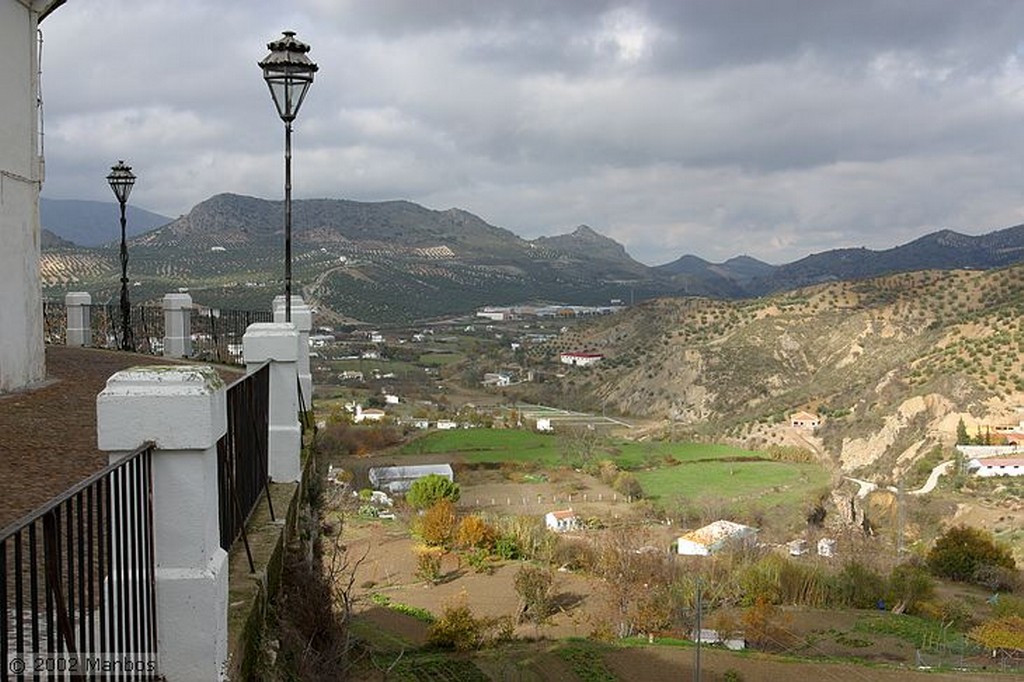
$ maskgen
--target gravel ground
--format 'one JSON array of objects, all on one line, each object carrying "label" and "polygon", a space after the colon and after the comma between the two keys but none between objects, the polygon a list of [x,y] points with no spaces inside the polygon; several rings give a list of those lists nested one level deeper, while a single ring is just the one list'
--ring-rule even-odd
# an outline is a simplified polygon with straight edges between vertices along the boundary
[{"label": "gravel ground", "polygon": [[[166,358],[105,350],[48,346],[46,352],[48,381],[34,389],[0,396],[0,529],[107,465],[107,456],[97,448],[96,424],[96,397],[112,374],[127,367],[139,365],[169,364]],[[221,371],[228,376],[236,376],[236,370],[228,368]]]}]

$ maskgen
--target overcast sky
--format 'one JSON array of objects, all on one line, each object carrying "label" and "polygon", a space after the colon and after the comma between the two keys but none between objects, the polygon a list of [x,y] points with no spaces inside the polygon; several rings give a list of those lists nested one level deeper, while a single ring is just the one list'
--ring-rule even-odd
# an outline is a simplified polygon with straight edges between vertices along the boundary
[{"label": "overcast sky", "polygon": [[743,253],[776,264],[837,247],[888,248],[942,228],[976,235],[1024,222],[1024,2],[975,0],[651,0],[643,3],[584,0],[70,0],[42,23],[46,174],[43,196],[114,201],[104,175],[123,157],[140,176],[130,203],[174,217],[215,193],[231,192],[273,199],[283,196],[283,129],[257,65],[282,30],[294,30],[320,69],[294,127],[294,196],[373,200],[409,199],[432,209],[462,208],[526,238],[565,233],[584,223],[621,243],[634,258],[653,266],[689,253],[717,262]]}]

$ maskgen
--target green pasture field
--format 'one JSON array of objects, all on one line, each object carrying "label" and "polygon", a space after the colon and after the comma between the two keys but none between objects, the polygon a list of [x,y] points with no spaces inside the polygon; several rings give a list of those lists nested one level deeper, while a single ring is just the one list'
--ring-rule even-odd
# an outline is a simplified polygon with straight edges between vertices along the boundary
[{"label": "green pasture field", "polygon": [[559,441],[552,435],[539,434],[529,431],[505,429],[455,429],[444,431],[435,431],[400,448],[400,454],[450,453],[460,455],[465,461],[475,463],[508,461],[527,462],[556,465],[560,462]]},{"label": "green pasture field", "polygon": [[829,479],[827,472],[816,464],[780,462],[765,458],[754,461],[699,461],[635,473],[647,497],[668,501],[674,498],[697,499],[721,495],[726,501],[756,499],[765,506],[795,504],[807,500],[808,493],[827,484]]},{"label": "green pasture field", "polygon": [[[727,502],[755,501],[763,507],[791,506],[802,508],[811,494],[828,484],[829,474],[816,464],[773,461],[762,453],[724,445],[695,443],[640,443],[617,440],[606,440],[595,446],[593,461],[613,460],[620,469],[633,470],[647,497],[666,502],[681,499],[697,500],[718,497]],[[533,463],[539,466],[556,467],[564,465],[563,453],[564,443],[557,435],[507,429],[462,429],[433,432],[404,446],[399,452],[405,454],[450,453],[470,463],[511,462]]]},{"label": "green pasture field", "polygon": [[464,359],[464,354],[455,352],[450,353],[432,352],[428,352],[420,355],[417,361],[418,365],[427,366],[439,367],[453,364]]},{"label": "green pasture field", "polygon": [[[406,445],[399,451],[403,454],[448,453],[460,455],[465,461],[475,463],[511,461],[535,462],[541,465],[556,466],[563,464],[564,442],[558,435],[511,429],[456,429],[433,432]],[[660,471],[674,462],[697,464],[705,460],[716,462],[723,459],[756,459],[771,462],[764,454],[726,445],[679,442],[638,443],[630,441],[605,439],[595,446],[593,456],[594,461],[612,460],[622,469],[652,468]]]}]

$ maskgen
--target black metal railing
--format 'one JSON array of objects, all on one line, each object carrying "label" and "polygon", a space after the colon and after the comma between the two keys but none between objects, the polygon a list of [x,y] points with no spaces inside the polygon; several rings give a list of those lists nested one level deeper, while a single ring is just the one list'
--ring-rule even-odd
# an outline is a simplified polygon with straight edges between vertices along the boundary
[{"label": "black metal railing", "polygon": [[62,345],[66,343],[67,312],[67,308],[64,302],[60,301],[44,299],[43,304],[44,332],[44,340],[46,344]]},{"label": "black metal railing", "polygon": [[[273,313],[269,311],[256,311],[192,308],[190,315],[192,358],[227,364],[242,364],[242,339],[248,325],[258,322],[273,322]],[[162,354],[165,332],[164,310],[161,306],[137,305],[132,307],[131,317],[132,337],[135,342],[135,351],[141,353]],[[91,347],[119,349],[123,323],[119,305],[112,303],[90,305]],[[66,307],[63,302],[44,300],[44,338],[48,344],[66,344]]]},{"label": "black metal railing", "polygon": [[251,323],[273,322],[273,313],[269,311],[253,311],[218,309],[209,309],[203,310],[193,309],[191,317],[193,355],[199,359],[231,364],[241,364],[242,352],[242,341],[245,331]]},{"label": "black metal railing", "polygon": [[268,440],[270,365],[268,361],[255,371],[232,383],[227,390],[228,424],[227,432],[218,443],[218,469],[220,532],[221,547],[227,552],[240,535],[244,543],[251,571],[255,570],[245,530],[245,526],[257,504],[261,494],[265,493],[272,520],[274,512],[268,486]]},{"label": "black metal railing", "polygon": [[23,518],[0,531],[0,611],[4,618],[4,632],[0,639],[0,680],[49,679],[156,679],[157,667],[156,603],[152,487],[152,444],[148,444],[76,485]]}]

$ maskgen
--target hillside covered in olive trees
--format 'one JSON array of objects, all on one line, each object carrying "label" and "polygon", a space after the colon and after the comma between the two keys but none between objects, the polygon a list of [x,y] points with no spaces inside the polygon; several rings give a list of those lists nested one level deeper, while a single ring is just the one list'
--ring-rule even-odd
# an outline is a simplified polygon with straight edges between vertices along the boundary
[{"label": "hillside covered in olive trees", "polygon": [[[662,298],[567,330],[548,346],[533,351],[538,360],[566,350],[600,353],[605,357],[596,367],[566,368],[559,379],[525,388],[526,397],[665,421],[679,434],[728,438],[754,446],[784,442],[814,449],[851,471],[879,460],[911,459],[938,444],[950,444],[960,417],[975,431],[981,424],[1016,424],[1022,417],[1016,409],[1024,404],[1024,265],[989,271],[929,271],[820,285],[754,300],[725,301],[702,298]],[[788,428],[788,416],[798,409],[820,414],[824,422],[814,433]]]}]

